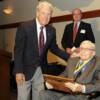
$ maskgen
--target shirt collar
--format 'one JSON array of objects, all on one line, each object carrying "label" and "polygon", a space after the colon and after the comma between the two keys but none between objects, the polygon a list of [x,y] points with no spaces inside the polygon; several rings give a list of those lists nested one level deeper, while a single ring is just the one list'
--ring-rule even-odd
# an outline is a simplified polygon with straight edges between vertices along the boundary
[{"label": "shirt collar", "polygon": [[36,21],[38,29],[40,29],[41,26],[37,18],[36,17]]},{"label": "shirt collar", "polygon": [[82,21],[77,21],[77,27],[79,27],[79,26],[81,22]]},{"label": "shirt collar", "polygon": [[80,60],[80,61],[86,63],[84,62],[89,62],[90,60],[94,58],[94,57],[95,56],[91,57],[88,59],[84,61]]}]

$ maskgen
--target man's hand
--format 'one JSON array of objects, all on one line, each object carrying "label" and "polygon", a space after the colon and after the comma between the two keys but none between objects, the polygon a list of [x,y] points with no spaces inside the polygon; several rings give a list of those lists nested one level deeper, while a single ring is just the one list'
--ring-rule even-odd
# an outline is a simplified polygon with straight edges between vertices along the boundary
[{"label": "man's hand", "polygon": [[71,58],[76,57],[80,57],[80,48],[76,48],[74,47],[70,50],[72,51]]},{"label": "man's hand", "polygon": [[77,49],[75,46],[71,48],[72,53],[73,52],[76,52],[76,48]]},{"label": "man's hand", "polygon": [[65,85],[67,87],[73,91],[74,92],[83,92],[84,85],[77,83],[66,82]]},{"label": "man's hand", "polygon": [[71,55],[72,53],[71,48],[66,48],[66,52]]},{"label": "man's hand", "polygon": [[47,89],[53,89],[53,87],[50,83],[46,82],[45,82]]},{"label": "man's hand", "polygon": [[79,53],[73,52],[70,57],[72,58],[77,57],[81,56],[80,55]]},{"label": "man's hand", "polygon": [[16,83],[19,85],[23,84],[24,81],[25,83],[25,78],[24,74],[20,73],[17,73],[16,76]]}]

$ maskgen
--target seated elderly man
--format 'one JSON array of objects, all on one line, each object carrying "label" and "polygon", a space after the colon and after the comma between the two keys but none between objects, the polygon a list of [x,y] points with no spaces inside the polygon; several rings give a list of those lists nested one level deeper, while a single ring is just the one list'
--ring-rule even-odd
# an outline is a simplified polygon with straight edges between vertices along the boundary
[{"label": "seated elderly man", "polygon": [[[95,95],[97,94],[95,93],[99,93],[100,91],[100,58],[95,55],[95,44],[88,40],[86,40],[82,42],[80,46],[80,50],[79,54],[76,55],[79,57],[74,57],[69,59],[68,62],[68,64],[65,70],[61,75],[65,77],[72,78],[76,79],[75,80],[75,82],[71,83],[73,82],[65,82],[65,86],[72,90],[74,92],[71,94],[65,93],[61,93],[60,91],[60,93],[49,90],[41,91],[40,96],[41,96],[41,100],[90,100],[88,99],[92,100],[93,97],[93,100],[100,100],[100,97]],[[49,85],[49,88],[53,88],[48,82],[47,85]]]}]

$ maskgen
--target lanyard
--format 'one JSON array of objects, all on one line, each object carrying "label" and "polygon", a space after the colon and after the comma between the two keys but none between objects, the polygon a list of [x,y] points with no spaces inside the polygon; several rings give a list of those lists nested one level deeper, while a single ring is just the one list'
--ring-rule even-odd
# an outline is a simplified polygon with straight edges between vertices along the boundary
[{"label": "lanyard", "polygon": [[75,75],[77,73],[87,65],[85,64],[89,64],[87,63],[92,61],[94,57],[90,58],[89,60],[85,61],[80,64],[80,61],[78,62],[76,66],[77,66],[74,72]]}]

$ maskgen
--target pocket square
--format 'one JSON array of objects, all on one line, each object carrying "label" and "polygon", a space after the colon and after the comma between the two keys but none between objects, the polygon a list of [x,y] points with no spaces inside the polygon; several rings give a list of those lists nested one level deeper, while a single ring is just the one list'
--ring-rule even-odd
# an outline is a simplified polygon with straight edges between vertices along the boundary
[{"label": "pocket square", "polygon": [[82,29],[80,32],[80,33],[85,34],[86,30]]}]

